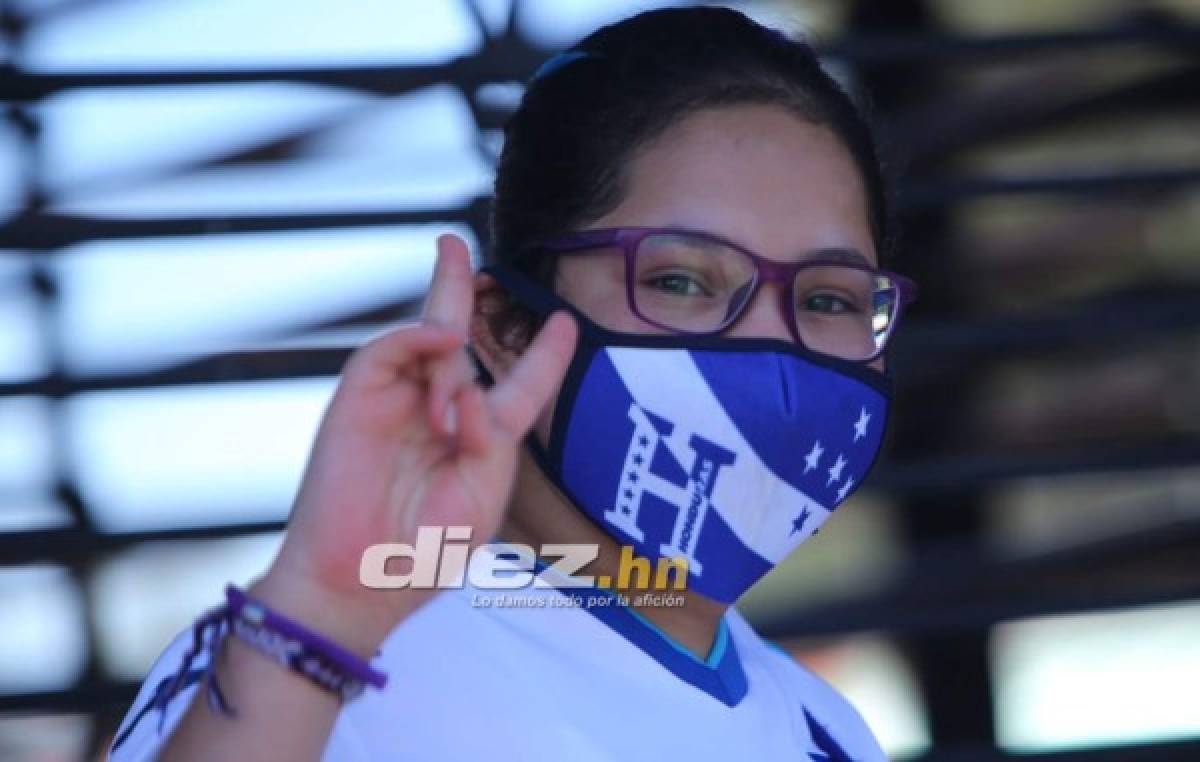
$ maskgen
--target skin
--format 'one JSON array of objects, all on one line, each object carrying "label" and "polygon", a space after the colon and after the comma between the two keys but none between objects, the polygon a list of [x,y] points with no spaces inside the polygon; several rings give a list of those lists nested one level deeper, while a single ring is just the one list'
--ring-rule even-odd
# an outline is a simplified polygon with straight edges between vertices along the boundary
[{"label": "skin", "polygon": [[[874,267],[878,260],[867,222],[865,195],[854,161],[839,139],[826,127],[815,125],[774,106],[747,105],[702,111],[678,123],[641,151],[632,164],[627,195],[616,209],[586,227],[597,228],[632,226],[681,227],[716,233],[766,257],[782,261],[800,261],[826,248],[854,249]],[[585,518],[548,482],[528,455],[520,459],[515,495],[499,536],[535,547],[552,542],[597,543],[602,555],[584,572],[616,578],[620,544]],[[623,269],[618,255],[560,257],[554,289],[599,325],[626,333],[659,334],[665,332],[641,320],[628,308],[623,289]],[[641,607],[638,611],[702,660],[709,654],[725,604],[685,590],[683,607]],[[765,337],[792,341],[772,284],[765,284],[740,318],[725,334],[734,337]],[[517,356],[500,348],[477,315],[472,327],[472,342],[491,372],[502,375]],[[543,443],[549,438],[553,402],[539,416],[536,426]],[[489,277],[477,279],[478,294],[503,298]]]},{"label": "skin", "polygon": [[[521,440],[532,427],[546,441],[557,391],[574,350],[577,328],[566,314],[552,316],[526,350],[506,350],[489,331],[478,304],[504,295],[489,277],[471,275],[466,243],[448,234],[438,240],[439,259],[421,323],[388,331],[352,353],[319,427],[279,555],[249,592],[267,605],[369,659],[389,633],[436,592],[427,590],[371,590],[358,583],[359,561],[366,546],[382,542],[414,542],[418,525],[470,525],[473,546],[496,536],[537,547],[548,542],[598,543],[602,554],[585,572],[616,575],[618,545],[565,501],[524,453]],[[774,260],[795,261],[831,247],[856,250],[875,265],[861,181],[845,148],[830,131],[773,106],[749,105],[706,110],[685,118],[640,151],[631,164],[626,197],[618,207],[589,226],[685,226],[717,233]],[[231,637],[217,655],[217,678],[239,715],[235,722],[212,712],[204,701],[193,701],[160,757],[164,760],[319,760],[339,711],[338,702],[306,680],[276,666]],[[623,332],[659,333],[630,312],[608,256],[580,256],[561,259],[555,289],[597,323]],[[683,608],[642,608],[640,612],[701,659],[710,651],[724,605],[687,591]],[[727,335],[789,339],[772,285],[765,285]],[[479,387],[463,348],[467,340],[498,383],[487,391]]]}]

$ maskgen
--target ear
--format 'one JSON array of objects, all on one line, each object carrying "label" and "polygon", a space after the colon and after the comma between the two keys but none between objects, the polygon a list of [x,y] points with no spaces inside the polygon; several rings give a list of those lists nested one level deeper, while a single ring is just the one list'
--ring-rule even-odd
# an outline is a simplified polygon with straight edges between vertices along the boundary
[{"label": "ear", "polygon": [[493,317],[509,308],[510,300],[507,292],[490,274],[478,273],[474,281],[474,307],[469,324],[469,347],[472,355],[483,371],[484,378],[490,376],[492,380],[506,377],[521,354],[494,332]]}]

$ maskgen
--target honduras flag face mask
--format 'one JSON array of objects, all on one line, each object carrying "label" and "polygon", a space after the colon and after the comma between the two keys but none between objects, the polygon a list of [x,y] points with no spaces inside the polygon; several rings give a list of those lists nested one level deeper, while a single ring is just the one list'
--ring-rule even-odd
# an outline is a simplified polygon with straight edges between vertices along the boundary
[{"label": "honduras flag face mask", "polygon": [[862,482],[880,451],[891,394],[889,378],[866,365],[821,355],[784,340],[624,334],[606,330],[521,273],[499,267],[486,269],[523,304],[545,317],[557,309],[569,309],[580,325],[580,337],[553,413],[550,442],[543,448],[531,434],[530,445],[547,476],[585,514],[619,542],[654,564],[662,557],[686,559],[689,589],[730,604],[814,532]]}]

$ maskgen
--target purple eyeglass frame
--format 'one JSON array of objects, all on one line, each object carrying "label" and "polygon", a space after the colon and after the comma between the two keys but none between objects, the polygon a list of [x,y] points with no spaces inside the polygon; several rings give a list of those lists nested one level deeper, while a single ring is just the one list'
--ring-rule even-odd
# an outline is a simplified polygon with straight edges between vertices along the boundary
[{"label": "purple eyeglass frame", "polygon": [[[895,283],[898,294],[895,314],[880,347],[871,355],[851,362],[869,363],[883,354],[889,344],[906,306],[916,300],[917,286],[912,280],[897,273],[844,259],[851,250],[834,248],[818,250],[812,258],[794,262],[781,262],[764,257],[730,240],[709,232],[683,228],[637,227],[616,227],[573,232],[539,241],[522,249],[523,253],[547,251],[559,254],[573,254],[596,249],[618,247],[624,253],[626,298],[630,309],[639,319],[664,330],[680,335],[711,336],[725,330],[742,316],[764,282],[781,284],[778,306],[793,339],[799,346],[804,346],[792,307],[796,274],[807,268],[832,265],[854,269],[889,278]],[[755,276],[740,306],[717,328],[704,331],[694,331],[676,328],[647,317],[638,307],[634,295],[635,263],[638,247],[645,238],[654,234],[683,235],[704,239],[733,249],[745,255],[755,266]]]}]

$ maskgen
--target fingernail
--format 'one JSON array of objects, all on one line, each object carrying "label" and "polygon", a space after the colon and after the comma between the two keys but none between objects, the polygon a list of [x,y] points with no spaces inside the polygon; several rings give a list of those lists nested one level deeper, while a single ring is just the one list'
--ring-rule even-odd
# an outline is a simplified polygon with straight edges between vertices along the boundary
[{"label": "fingernail", "polygon": [[456,433],[457,416],[456,411],[456,406],[453,402],[447,405],[443,419],[443,423],[445,431],[451,434]]}]

